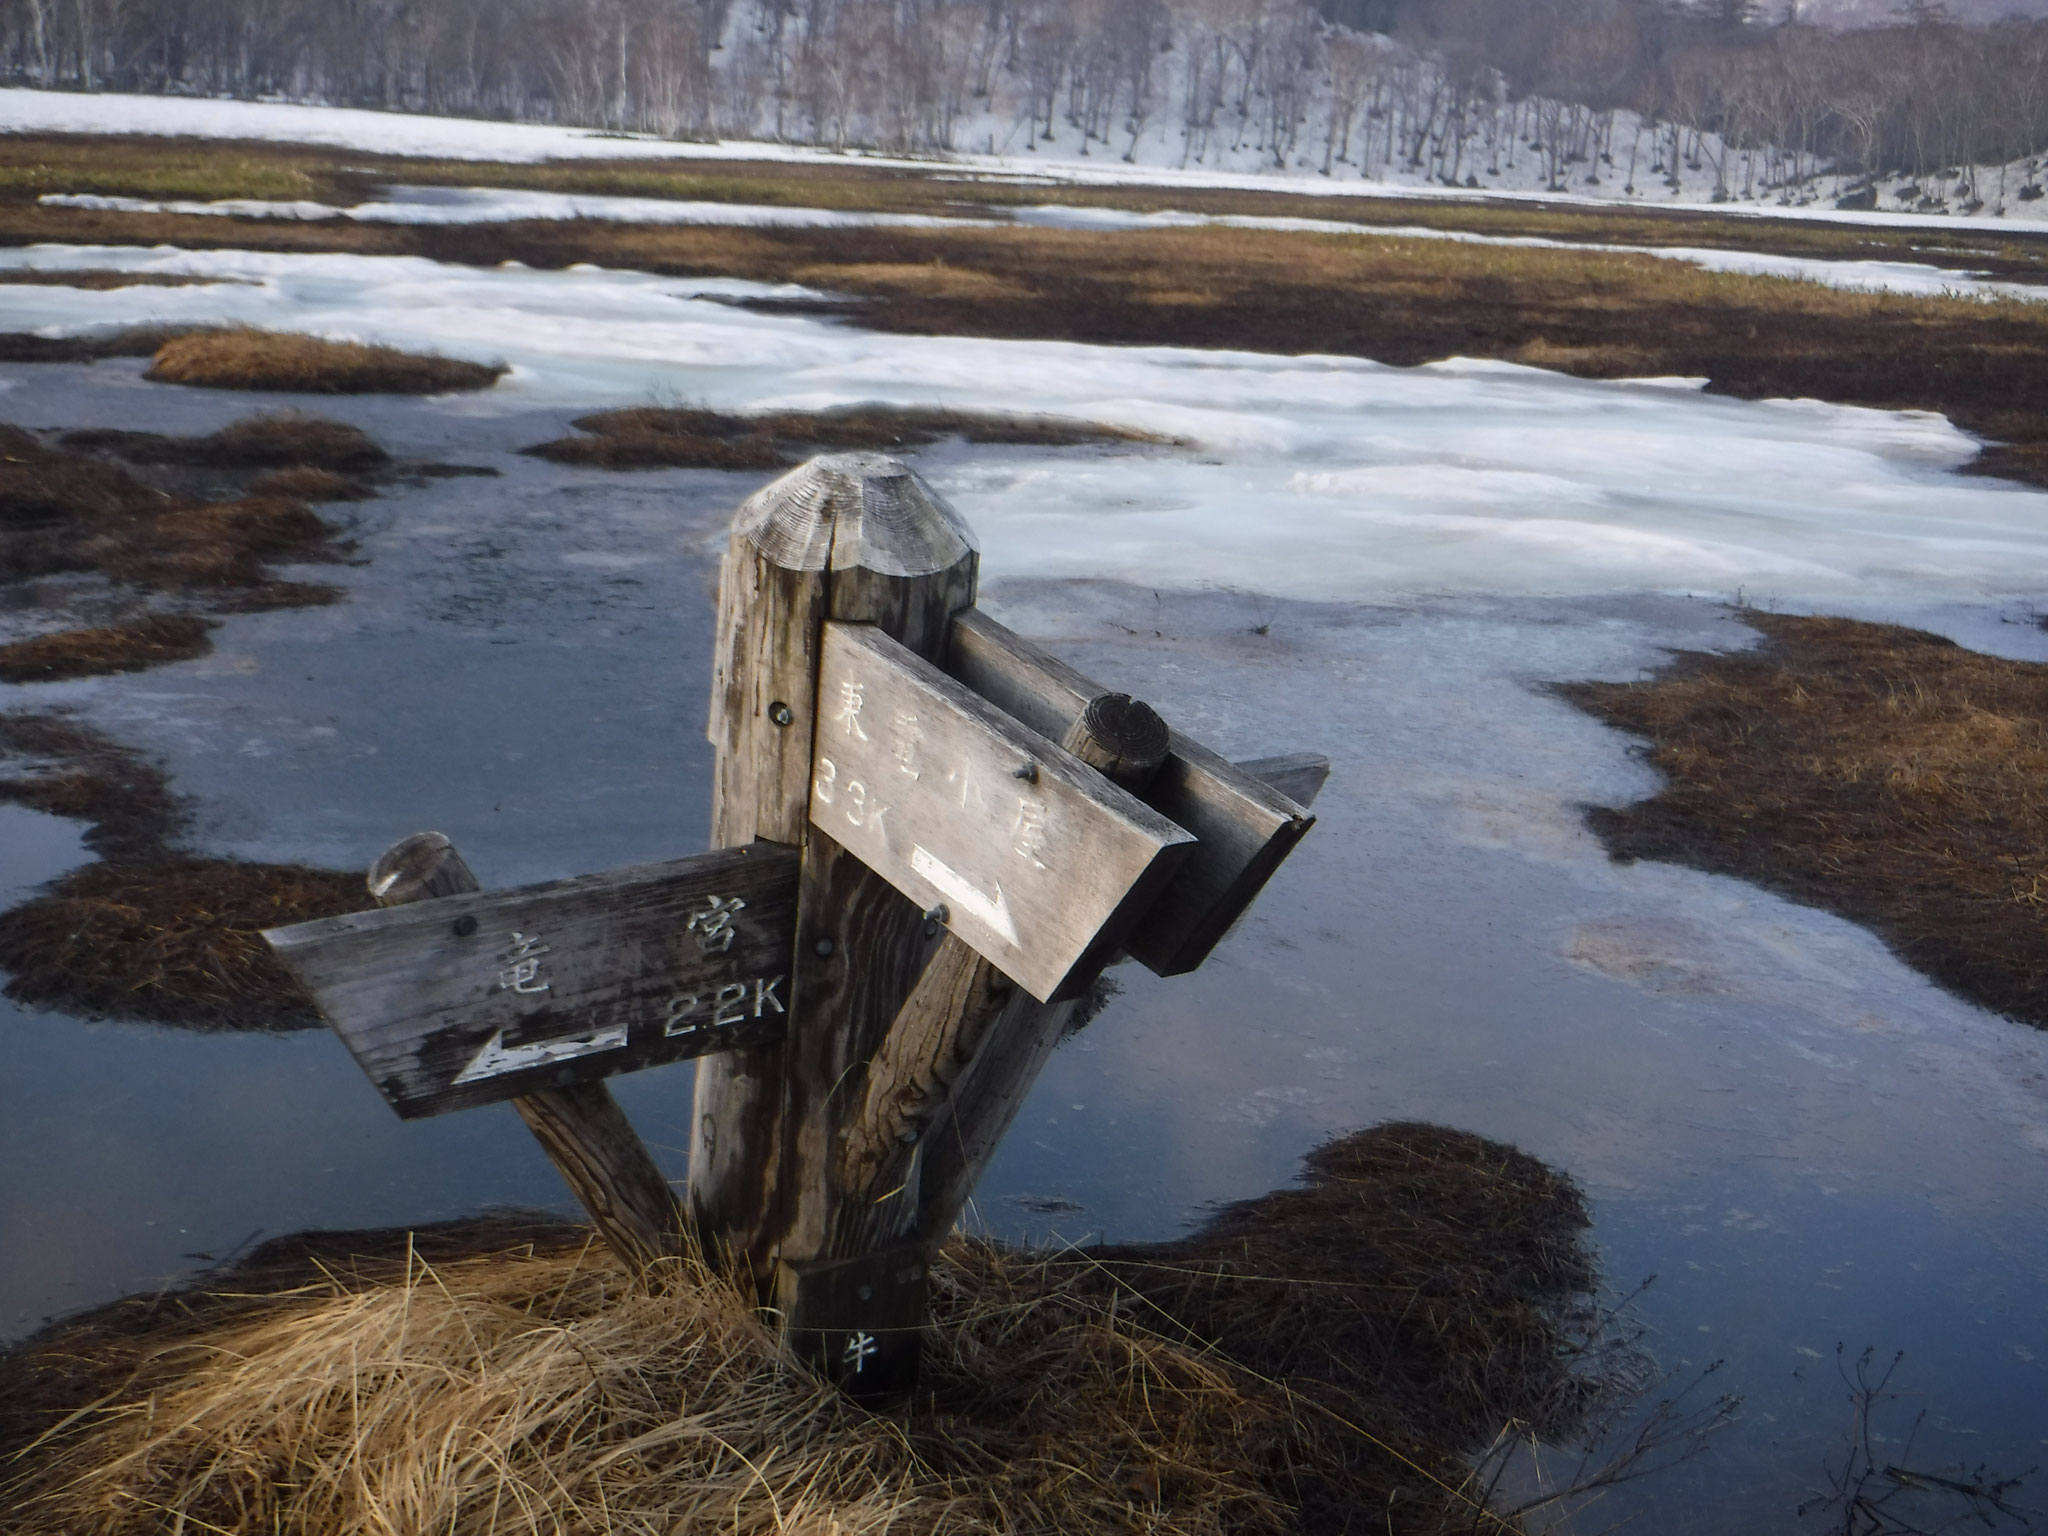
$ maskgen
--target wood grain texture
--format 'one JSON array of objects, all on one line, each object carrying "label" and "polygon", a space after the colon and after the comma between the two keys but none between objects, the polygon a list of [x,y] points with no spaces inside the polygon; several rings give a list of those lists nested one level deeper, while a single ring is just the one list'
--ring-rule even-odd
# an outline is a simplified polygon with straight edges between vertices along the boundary
[{"label": "wood grain texture", "polygon": [[959,939],[948,935],[924,968],[868,1067],[861,1106],[846,1121],[841,1137],[836,1175],[841,1197],[826,1252],[834,1257],[885,1247],[915,1234],[928,1146],[950,1126],[956,1098],[996,1018],[1017,992],[1014,984]]},{"label": "wood grain texture", "polygon": [[[561,1089],[547,1089],[513,1100],[516,1109],[587,1212],[603,1239],[637,1275],[658,1281],[663,1262],[680,1256],[683,1246],[683,1214],[659,1168],[603,1082],[588,1082]],[[466,895],[480,890],[479,882],[447,838],[436,831],[403,839],[373,864],[368,881],[373,896],[386,907],[395,908],[434,898]]]},{"label": "wood grain texture", "polygon": [[1038,998],[1075,995],[1087,985],[1192,846],[1191,837],[1068,752],[1017,723],[871,626],[827,624],[821,659],[821,702],[810,818],[926,911],[945,911],[944,925]]},{"label": "wood grain texture", "polygon": [[683,1249],[684,1214],[660,1169],[605,1083],[593,1081],[516,1097],[511,1103],[592,1220],[601,1237],[635,1274],[658,1283],[663,1263],[679,1258]]},{"label": "wood grain texture", "polygon": [[501,892],[454,895],[270,930],[265,936],[393,1107],[406,1119],[430,1115],[780,1037],[788,1023],[790,957],[796,930],[797,860],[793,851],[764,844]]},{"label": "wood grain texture", "polygon": [[813,1257],[830,1223],[825,1205],[836,1113],[857,1100],[859,1072],[914,980],[924,956],[921,912],[807,823],[820,639],[827,617],[875,624],[923,654],[942,649],[953,613],[974,601],[977,559],[973,536],[949,506],[898,462],[876,454],[845,454],[818,458],[756,493],[739,510],[722,572],[710,732],[716,755],[713,841],[728,846],[760,837],[807,848],[792,985],[800,1028],[788,1045],[728,1053],[699,1062],[689,1203],[702,1228],[769,1285],[776,1253]]},{"label": "wood grain texture", "polygon": [[[1198,844],[1132,931],[1128,944],[1131,955],[1162,976],[1193,970],[1214,948],[1314,821],[1301,806],[1176,730],[1165,763],[1141,795],[1147,804],[1196,836]],[[1058,740],[1093,699],[1108,690],[977,610],[962,614],[955,624],[944,666],[948,673],[1033,730]]]}]

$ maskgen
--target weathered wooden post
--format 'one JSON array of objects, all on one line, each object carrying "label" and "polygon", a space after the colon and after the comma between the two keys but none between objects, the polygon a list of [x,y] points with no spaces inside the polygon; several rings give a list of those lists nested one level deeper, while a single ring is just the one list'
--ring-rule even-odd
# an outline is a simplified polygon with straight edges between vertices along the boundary
[{"label": "weathered wooden post", "polygon": [[[941,654],[953,616],[973,603],[979,555],[965,525],[898,462],[879,455],[847,454],[817,459],[751,496],[738,513],[722,568],[709,728],[715,755],[712,842],[727,847],[764,839],[804,848],[790,995],[797,1024],[785,1041],[699,1063],[688,1205],[707,1240],[753,1270],[765,1298],[775,1295],[777,1262],[815,1259],[823,1247],[818,1192],[824,1185],[846,1076],[867,1061],[921,970],[927,953],[924,913],[809,820],[814,742],[820,710],[848,707],[819,697],[819,664],[826,620],[871,624],[921,656]],[[909,1282],[911,1309],[921,1305],[920,1275]],[[788,1295],[786,1309],[802,1315],[805,1304]]]}]

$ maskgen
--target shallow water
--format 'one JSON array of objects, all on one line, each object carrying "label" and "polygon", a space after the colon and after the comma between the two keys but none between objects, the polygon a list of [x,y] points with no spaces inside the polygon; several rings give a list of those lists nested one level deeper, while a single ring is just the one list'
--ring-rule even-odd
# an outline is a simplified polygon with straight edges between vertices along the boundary
[{"label": "shallow water", "polygon": [[[1908,1351],[1899,1380],[1931,1410],[1915,1460],[2025,1469],[2048,1449],[2048,1036],[1985,1015],[1926,984],[1861,929],[1716,876],[1608,862],[1577,811],[1654,789],[1626,740],[1540,691],[1553,679],[1635,676],[1671,645],[1743,645],[1751,637],[1718,603],[1674,597],[1462,598],[1321,604],[1093,581],[1008,579],[991,555],[984,603],[1106,682],[1149,698],[1186,731],[1235,756],[1314,748],[1334,759],[1315,832],[1202,972],[1167,982],[1125,967],[1123,995],[1053,1062],[979,1192],[978,1219],[1004,1235],[1147,1238],[1179,1232],[1209,1204],[1283,1184],[1323,1135],[1390,1117],[1434,1119],[1508,1140],[1568,1170],[1590,1190],[1608,1279],[1621,1290],[1658,1273],[1640,1308],[1660,1362],[1680,1372],[1716,1357],[1749,1406],[1709,1458],[1602,1503],[1587,1528],[1636,1512],[1647,1529],[1726,1533],[1788,1527],[1847,1425],[1834,1345]],[[360,867],[397,837],[429,825],[449,832],[489,886],[548,878],[702,848],[707,816],[706,696],[713,550],[749,477],[687,472],[611,476],[561,469],[507,450],[563,431],[564,410],[495,415],[473,403],[341,401],[320,408],[368,427],[396,453],[498,467],[501,478],[434,481],[352,508],[364,564],[309,573],[349,587],[340,606],[227,620],[211,658],[132,677],[0,692],[0,708],[69,703],[117,738],[162,756],[196,811],[193,845],[214,853]],[[429,1221],[496,1203],[563,1205],[561,1185],[506,1106],[403,1126],[327,1034],[240,1039],[80,1021],[0,1009],[0,1337],[60,1312],[185,1275],[256,1237],[299,1228]],[[128,366],[5,370],[7,413],[28,423],[206,430],[266,401],[143,386]],[[921,460],[972,520],[978,494],[1016,495],[1058,452],[947,448]],[[81,858],[75,828],[0,809],[0,881],[26,888]],[[677,1176],[690,1081],[687,1065],[616,1081],[629,1113]],[[1917,616],[1974,642],[2041,657],[2048,639],[1998,608],[1949,598]]]}]

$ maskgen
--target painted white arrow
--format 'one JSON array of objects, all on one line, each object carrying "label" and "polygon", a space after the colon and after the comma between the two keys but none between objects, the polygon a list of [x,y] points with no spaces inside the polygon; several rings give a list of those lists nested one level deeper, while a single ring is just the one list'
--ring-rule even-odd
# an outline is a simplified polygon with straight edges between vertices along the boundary
[{"label": "painted white arrow", "polygon": [[993,898],[983,893],[966,878],[920,845],[913,845],[910,861],[911,868],[944,896],[1015,947],[1019,945],[1019,938],[1000,884],[996,883]]},{"label": "painted white arrow", "polygon": [[452,1087],[529,1068],[621,1048],[627,1044],[628,1028],[622,1025],[585,1039],[540,1040],[526,1045],[507,1048],[503,1042],[504,1030],[496,1030],[473,1060],[453,1081]]}]

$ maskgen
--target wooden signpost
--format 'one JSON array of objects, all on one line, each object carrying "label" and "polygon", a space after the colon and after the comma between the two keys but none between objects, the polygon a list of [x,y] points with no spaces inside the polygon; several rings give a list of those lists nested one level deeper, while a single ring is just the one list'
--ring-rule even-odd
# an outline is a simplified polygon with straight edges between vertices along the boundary
[{"label": "wooden signpost", "polygon": [[[948,505],[895,459],[847,453],[818,458],[753,495],[739,510],[722,574],[710,734],[716,752],[712,852],[659,864],[487,894],[439,834],[416,834],[384,855],[370,875],[383,910],[275,929],[266,935],[392,1106],[407,1119],[511,1098],[614,1248],[652,1283],[690,1239],[753,1280],[801,1357],[858,1396],[890,1394],[914,1383],[931,1260],[1072,1014],[1105,966],[1127,955],[1168,976],[1199,966],[1307,829],[1327,763],[1306,753],[1235,766],[1172,730],[1143,704],[1103,688],[973,609],[978,558],[970,532]],[[602,1082],[611,1074],[698,1057],[688,1200],[679,1206]]]}]

